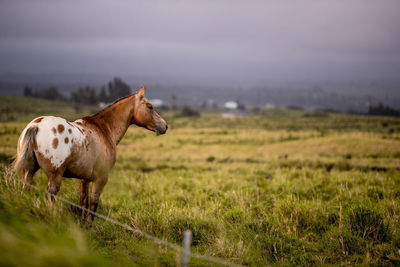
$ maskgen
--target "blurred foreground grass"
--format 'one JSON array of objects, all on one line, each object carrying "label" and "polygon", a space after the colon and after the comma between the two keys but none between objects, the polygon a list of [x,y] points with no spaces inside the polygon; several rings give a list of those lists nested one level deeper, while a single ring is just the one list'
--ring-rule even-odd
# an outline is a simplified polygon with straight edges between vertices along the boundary
[{"label": "blurred foreground grass", "polygon": [[[366,264],[391,266],[400,265],[400,123],[398,119],[330,114],[323,116],[304,116],[305,111],[276,109],[260,115],[234,119],[222,119],[218,113],[204,113],[200,118],[176,118],[169,112],[165,116],[171,127],[166,135],[157,137],[143,129],[132,126],[118,147],[117,160],[101,198],[99,212],[179,245],[185,228],[193,231],[193,250],[202,254],[220,257],[233,262],[251,266],[280,265],[319,265],[323,264],[344,265]],[[71,265],[78,266],[90,264],[107,265],[175,265],[180,263],[180,254],[98,219],[90,227],[80,224],[79,219],[65,204],[58,202],[53,206],[37,191],[26,193],[0,172],[0,265],[26,266]],[[21,112],[14,115],[16,122],[0,123],[0,157],[3,167],[9,163],[9,156],[14,154],[19,133],[31,118]],[[65,178],[59,195],[78,203],[77,180]],[[51,109],[52,103],[39,115],[68,112],[70,119],[78,117],[66,103],[65,109]],[[46,190],[46,178],[40,170],[35,176],[34,184]],[[193,266],[201,266],[209,263],[193,260]],[[30,113],[37,114],[33,107]]]}]

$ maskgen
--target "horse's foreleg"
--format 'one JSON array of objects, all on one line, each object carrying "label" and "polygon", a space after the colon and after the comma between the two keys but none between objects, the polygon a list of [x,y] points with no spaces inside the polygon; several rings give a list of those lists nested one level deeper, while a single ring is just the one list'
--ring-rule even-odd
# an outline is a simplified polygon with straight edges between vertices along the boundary
[{"label": "horse's foreleg", "polygon": [[[100,196],[106,183],[107,183],[108,177],[103,177],[105,178],[98,178],[93,181],[91,192],[90,201],[90,207],[89,209],[94,212],[96,212]],[[93,221],[95,215],[91,214],[90,215],[88,218],[89,221]]]},{"label": "horse's foreleg", "polygon": [[[88,193],[89,185],[90,181],[82,179],[79,182],[80,200],[80,205],[83,209],[84,208],[88,209],[88,203],[89,205],[88,197]],[[85,219],[86,211],[82,209],[81,218],[82,221],[86,220]]]},{"label": "horse's foreleg", "polygon": [[50,195],[50,198],[53,203],[55,201],[55,197],[54,197],[59,191],[61,186],[62,176],[60,173],[53,173],[49,175],[48,176],[48,182],[47,191]]}]

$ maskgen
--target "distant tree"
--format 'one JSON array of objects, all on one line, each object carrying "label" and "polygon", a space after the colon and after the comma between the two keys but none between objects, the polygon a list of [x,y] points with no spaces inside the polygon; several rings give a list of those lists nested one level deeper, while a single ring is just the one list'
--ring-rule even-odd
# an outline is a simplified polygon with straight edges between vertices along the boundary
[{"label": "distant tree", "polygon": [[40,90],[31,94],[35,97],[42,98],[52,100],[65,100],[65,97],[58,91],[57,87],[53,86],[51,86],[51,87]]},{"label": "distant tree", "polygon": [[74,106],[75,113],[77,113],[77,114],[82,112],[82,105],[78,103],[75,103]]},{"label": "distant tree", "polygon": [[181,117],[199,117],[200,115],[200,113],[198,111],[194,110],[187,106],[184,106],[182,110],[178,116]]},{"label": "distant tree", "polygon": [[105,86],[102,86],[100,91],[98,95],[98,101],[101,102],[108,102],[108,97],[107,95]]},{"label": "distant tree", "polygon": [[83,88],[79,88],[77,91],[73,91],[71,94],[71,100],[76,103],[79,103],[93,105],[97,103],[98,103],[98,98],[95,89],[88,86],[87,86]]},{"label": "distant tree", "polygon": [[131,94],[131,91],[129,85],[127,84],[121,79],[117,77],[116,76],[113,80],[108,83],[108,96],[109,101],[114,101],[114,100],[119,98],[124,97]]},{"label": "distant tree", "polygon": [[24,89],[24,96],[31,97],[33,94],[32,88],[28,86],[27,85]]},{"label": "distant tree", "polygon": [[176,110],[177,106],[177,96],[176,95],[172,95],[172,103],[171,108],[172,110]]},{"label": "distant tree", "polygon": [[263,114],[263,112],[261,108],[257,106],[255,108],[254,106],[251,110],[251,111],[253,114],[257,114],[258,115]]},{"label": "distant tree", "polygon": [[245,109],[246,111],[246,108],[244,104],[240,102],[240,101],[238,98],[236,102],[238,105],[237,109],[240,110],[244,111]]},{"label": "distant tree", "polygon": [[369,106],[368,114],[372,115],[391,116],[400,116],[400,110],[397,110],[392,108],[388,106],[385,106],[381,103],[380,103],[376,106]]},{"label": "distant tree", "polygon": [[285,107],[287,108],[285,109],[296,110],[304,110],[302,107],[293,105],[289,105]]}]

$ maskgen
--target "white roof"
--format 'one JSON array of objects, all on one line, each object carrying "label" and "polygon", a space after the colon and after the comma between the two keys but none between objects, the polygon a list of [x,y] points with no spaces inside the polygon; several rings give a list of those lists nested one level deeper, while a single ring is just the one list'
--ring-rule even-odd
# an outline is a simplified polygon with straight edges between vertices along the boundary
[{"label": "white roof", "polygon": [[157,108],[158,107],[162,106],[163,104],[163,100],[159,99],[152,99],[148,101],[153,104],[152,105]]},{"label": "white roof", "polygon": [[229,109],[237,109],[238,107],[238,103],[237,103],[233,101],[227,101],[229,102],[225,102],[224,107],[224,108]]}]

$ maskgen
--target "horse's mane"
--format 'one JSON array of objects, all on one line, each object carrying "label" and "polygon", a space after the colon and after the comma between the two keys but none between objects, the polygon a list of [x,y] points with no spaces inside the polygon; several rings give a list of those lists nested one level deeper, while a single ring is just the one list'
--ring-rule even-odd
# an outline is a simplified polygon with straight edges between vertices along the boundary
[{"label": "horse's mane", "polygon": [[133,94],[131,94],[117,99],[113,102],[110,104],[109,104],[101,110],[99,111],[93,115],[90,116],[95,116],[101,113],[109,108],[115,104],[131,96],[137,94],[135,93]]}]

